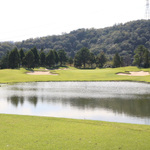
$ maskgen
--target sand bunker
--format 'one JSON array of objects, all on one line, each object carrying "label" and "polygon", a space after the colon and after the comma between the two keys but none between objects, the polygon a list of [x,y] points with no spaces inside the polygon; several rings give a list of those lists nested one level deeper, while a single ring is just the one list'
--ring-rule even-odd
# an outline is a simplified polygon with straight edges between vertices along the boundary
[{"label": "sand bunker", "polygon": [[150,73],[149,72],[139,71],[140,72],[135,72],[123,73],[119,73],[116,75],[121,75],[134,76],[145,76],[150,75]]},{"label": "sand bunker", "polygon": [[59,74],[55,74],[48,72],[50,71],[35,71],[33,72],[28,73],[26,74],[33,75],[57,75]]}]

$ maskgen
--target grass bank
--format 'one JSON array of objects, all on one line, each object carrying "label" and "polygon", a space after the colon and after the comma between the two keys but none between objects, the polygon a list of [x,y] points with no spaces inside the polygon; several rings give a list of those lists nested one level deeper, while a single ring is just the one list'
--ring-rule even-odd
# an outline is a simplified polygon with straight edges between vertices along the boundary
[{"label": "grass bank", "polygon": [[[139,81],[150,82],[150,76],[127,76],[120,76],[116,74],[120,72],[137,71],[141,71],[141,70],[150,72],[150,68],[148,69],[140,69],[136,67],[127,67],[115,68],[97,69],[78,69],[71,67],[71,68],[64,70],[52,70],[52,72],[59,75],[55,76],[57,75],[27,75],[26,72],[28,71],[23,68],[19,69],[6,69],[0,70],[0,83],[7,83],[24,82],[28,82],[47,81]],[[36,71],[39,69],[35,69]]]},{"label": "grass bank", "polygon": [[144,125],[123,124],[119,123],[110,123],[98,121],[79,120],[56,118],[42,117],[28,116],[6,115],[0,114],[0,150],[61,150],[59,149],[66,150],[111,150],[115,149],[115,150],[119,149],[124,150],[146,150],[150,149],[150,126]]}]

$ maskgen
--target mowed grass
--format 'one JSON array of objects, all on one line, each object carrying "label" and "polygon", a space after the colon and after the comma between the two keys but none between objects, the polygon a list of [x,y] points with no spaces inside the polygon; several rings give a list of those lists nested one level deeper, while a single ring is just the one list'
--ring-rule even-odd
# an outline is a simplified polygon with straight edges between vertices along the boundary
[{"label": "mowed grass", "polygon": [[[25,73],[30,71],[23,68],[19,69],[6,69],[0,70],[0,83],[9,83],[24,82],[28,82],[47,81],[139,81],[150,82],[150,76],[133,76],[120,76],[116,74],[120,72],[135,71],[141,71],[141,70],[150,72],[150,68],[146,69],[140,69],[136,67],[130,67],[113,68],[99,69],[78,69],[71,67],[69,69],[63,70],[51,70],[52,73],[59,74],[57,75],[29,75]],[[36,68],[35,71],[40,70]]]},{"label": "mowed grass", "polygon": [[105,150],[150,150],[150,126],[144,125],[123,124],[119,123],[110,123],[98,121],[81,120],[67,119],[60,118],[40,117],[30,116],[8,115],[0,114],[0,150],[61,150]]},{"label": "mowed grass", "polygon": [[[150,126],[146,125],[139,125],[127,124],[104,122],[99,121],[79,120],[58,118],[42,117],[29,116],[9,115],[0,114],[0,150],[61,150],[101,150],[123,150],[150,150]],[[9,69],[0,70],[0,83],[32,82],[43,81],[119,81],[141,81],[150,82],[150,76],[139,77],[135,77],[123,76],[115,75],[119,72],[134,71],[140,71],[142,70],[136,67],[109,68],[105,69],[86,70],[76,69],[71,67],[66,70],[55,70],[51,71],[59,75],[27,75],[26,72],[28,71],[22,68],[13,70]],[[150,71],[150,69],[141,69],[144,71]]]}]

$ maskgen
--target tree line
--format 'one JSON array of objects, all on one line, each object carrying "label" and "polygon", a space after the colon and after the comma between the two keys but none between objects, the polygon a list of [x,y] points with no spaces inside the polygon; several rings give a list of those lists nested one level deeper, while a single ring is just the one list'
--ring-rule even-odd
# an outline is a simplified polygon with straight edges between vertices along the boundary
[{"label": "tree line", "polygon": [[97,56],[96,56],[86,48],[81,48],[76,54],[74,60],[74,66],[78,68],[86,68],[86,65],[91,66],[91,69],[93,64],[94,64],[97,66],[95,67],[104,68],[110,67],[113,68],[127,66],[131,65],[139,67],[148,68],[150,67],[150,54],[148,49],[143,45],[139,45],[134,51],[134,57],[131,63],[130,61],[129,63],[130,59],[130,58],[120,56],[119,53],[115,53],[112,59],[107,56],[106,55],[102,50]]},{"label": "tree line", "polygon": [[133,21],[122,24],[113,25],[112,27],[108,27],[100,29],[93,29],[95,28],[87,29],[80,29],[72,31],[71,32],[67,34],[47,36],[45,37],[27,39],[20,42],[1,42],[0,45],[0,58],[8,51],[10,51],[16,47],[21,50],[21,48],[25,51],[31,50],[35,45],[39,52],[42,48],[46,54],[48,53],[50,49],[54,49],[58,52],[61,48],[62,49],[66,52],[68,56],[74,58],[76,53],[83,47],[86,47],[97,56],[102,50],[109,58],[113,59],[114,55],[117,53],[124,58],[124,61],[125,65],[132,65],[132,64],[134,57],[134,51],[138,45],[143,45],[147,48],[150,48],[150,20],[136,20],[138,21]]},{"label": "tree line", "polygon": [[[99,67],[97,68],[116,67],[120,67],[125,66],[125,61],[124,57],[121,57],[118,52],[114,55],[112,60],[102,51],[97,55],[95,56],[93,52],[91,52],[88,48],[84,47],[79,50],[75,55],[74,58],[70,57],[68,57],[66,52],[63,50],[57,50],[59,51],[53,50],[49,50],[46,54],[42,48],[39,52],[35,46],[28,51],[24,52],[23,49],[17,50],[19,49],[15,48],[9,52],[4,56],[2,58],[0,61],[0,69],[11,68],[11,69],[23,67],[28,68],[43,67],[47,67],[52,68],[65,65],[67,63],[68,65],[72,65],[77,68],[94,68]],[[140,45],[135,49],[134,54],[133,66],[134,65],[140,67],[148,68],[150,65],[150,55],[148,50],[144,45]]]},{"label": "tree line", "polygon": [[[19,49],[15,48],[9,52],[5,53],[7,54],[1,58],[0,63],[0,68],[2,69],[9,68],[13,69],[23,67],[27,68],[44,67],[50,67],[52,68],[64,65],[67,63],[69,65],[73,65],[77,68],[97,68],[95,67],[103,68],[106,62],[107,62],[107,58],[104,52],[100,52],[96,57],[88,48],[84,47],[82,48],[76,53],[74,58],[70,57],[68,57],[66,52],[63,50],[57,50],[59,51],[53,50],[49,50],[48,54],[44,52],[42,48],[40,51],[40,53],[35,46],[28,51],[24,52],[23,49],[17,50]],[[119,54],[116,59],[118,59],[119,56],[119,58],[120,60]],[[113,66],[116,67],[118,66]]]},{"label": "tree line", "polygon": [[54,50],[49,50],[49,51],[46,55],[42,49],[39,53],[36,47],[33,48],[26,52],[23,51],[23,49],[17,50],[19,49],[15,48],[11,51],[9,52],[3,57],[2,58],[0,62],[0,68],[2,69],[7,68],[11,68],[11,69],[23,67],[27,68],[44,67],[53,67],[58,65],[59,64],[61,66],[67,62],[67,56],[65,51],[63,50],[59,50],[58,52]]}]

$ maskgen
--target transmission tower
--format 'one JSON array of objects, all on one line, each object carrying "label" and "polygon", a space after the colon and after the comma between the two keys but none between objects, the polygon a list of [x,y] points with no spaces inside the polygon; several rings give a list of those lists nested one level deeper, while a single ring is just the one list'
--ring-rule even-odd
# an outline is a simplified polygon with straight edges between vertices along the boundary
[{"label": "transmission tower", "polygon": [[146,11],[145,15],[146,19],[150,19],[150,12],[149,5],[150,7],[149,3],[149,0],[146,0]]}]

